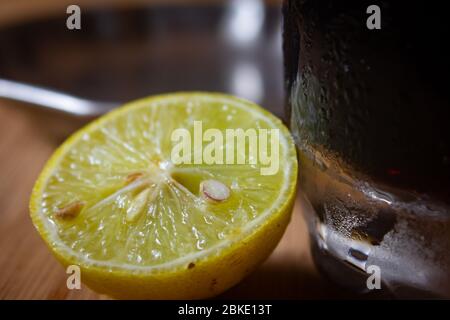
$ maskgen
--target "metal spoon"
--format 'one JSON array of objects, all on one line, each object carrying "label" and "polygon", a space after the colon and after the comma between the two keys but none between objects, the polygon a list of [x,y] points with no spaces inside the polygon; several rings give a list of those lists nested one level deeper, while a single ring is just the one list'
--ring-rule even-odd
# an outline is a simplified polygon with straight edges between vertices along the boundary
[{"label": "metal spoon", "polygon": [[79,118],[94,118],[103,114],[120,105],[120,103],[114,102],[101,102],[88,100],[84,99],[60,92],[36,86],[0,78],[0,98],[10,99],[15,101],[24,102],[44,109],[61,112]]}]

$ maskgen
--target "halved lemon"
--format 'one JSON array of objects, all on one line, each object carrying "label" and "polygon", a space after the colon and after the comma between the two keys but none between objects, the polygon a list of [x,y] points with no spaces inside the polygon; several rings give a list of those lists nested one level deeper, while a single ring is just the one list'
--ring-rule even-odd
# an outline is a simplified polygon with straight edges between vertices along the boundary
[{"label": "halved lemon", "polygon": [[[81,268],[81,280],[96,291],[118,298],[136,298],[165,299],[204,298],[216,295],[236,284],[268,257],[280,239],[290,219],[296,189],[297,163],[295,147],[289,132],[279,119],[253,103],[227,95],[207,93],[177,93],[146,98],[128,104],[100,118],[71,136],[51,157],[36,183],[31,196],[30,209],[33,223],[50,249],[65,266],[77,265]],[[197,161],[190,162],[173,161],[174,146],[173,133],[178,129],[185,129],[194,136],[194,123],[201,121],[203,131],[213,129],[225,135],[227,129],[279,130],[277,159],[280,169],[269,174],[261,174],[262,164],[247,157],[245,163],[233,164],[228,162],[207,164]],[[191,143],[191,154],[184,159],[193,158],[212,142]],[[222,150],[234,150],[235,154],[249,152],[238,147],[231,149],[224,145]]]}]

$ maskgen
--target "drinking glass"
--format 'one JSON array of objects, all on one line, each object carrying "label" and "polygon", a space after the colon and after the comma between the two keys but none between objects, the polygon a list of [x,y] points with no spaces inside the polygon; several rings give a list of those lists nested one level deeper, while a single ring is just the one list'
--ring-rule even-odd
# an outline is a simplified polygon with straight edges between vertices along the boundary
[{"label": "drinking glass", "polygon": [[[375,12],[368,9],[372,1],[286,0],[283,7],[285,75],[290,126],[296,140],[300,164],[300,188],[304,195],[303,210],[309,229],[313,257],[318,268],[331,279],[344,286],[360,292],[368,292],[380,288],[383,295],[406,298],[427,297],[450,297],[450,125],[450,93],[448,89],[450,70],[448,40],[450,36],[449,25],[446,20],[444,4],[433,0],[424,4],[420,2],[378,1],[380,29],[368,29],[367,20]],[[374,288],[371,275],[379,276],[380,286]]]}]

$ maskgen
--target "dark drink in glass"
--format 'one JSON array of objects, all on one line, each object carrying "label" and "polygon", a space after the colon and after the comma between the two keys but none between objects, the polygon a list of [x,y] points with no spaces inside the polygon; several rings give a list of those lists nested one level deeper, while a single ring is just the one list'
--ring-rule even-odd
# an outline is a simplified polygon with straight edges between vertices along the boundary
[{"label": "dark drink in glass", "polygon": [[[388,296],[412,298],[421,297],[450,297],[450,51],[447,43],[450,38],[450,30],[444,2],[363,1],[301,0],[286,0],[283,7],[285,73],[289,122],[299,150],[301,191],[305,194],[304,211],[311,237],[312,252],[317,266],[332,279],[344,286],[363,292],[369,292],[368,278],[374,268],[378,268],[381,281],[381,292]],[[365,23],[371,14],[366,9],[373,4],[379,5],[381,15],[381,29],[369,29]]]}]

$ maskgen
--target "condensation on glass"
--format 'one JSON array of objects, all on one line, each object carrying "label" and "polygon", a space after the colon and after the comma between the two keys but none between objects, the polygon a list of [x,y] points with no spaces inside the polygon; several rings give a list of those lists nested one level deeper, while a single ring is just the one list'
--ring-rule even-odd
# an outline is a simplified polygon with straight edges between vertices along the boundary
[{"label": "condensation on glass", "polygon": [[381,273],[381,290],[383,294],[396,297],[450,297],[450,125],[450,94],[448,90],[449,60],[450,52],[446,43],[450,33],[443,6],[437,2],[428,3],[426,7],[410,3],[405,6],[397,1],[381,1],[381,30],[368,30],[366,25],[368,1],[290,0],[283,2],[285,75],[290,126],[295,137],[299,153],[301,189],[304,193],[303,210],[308,222],[313,256],[318,267],[335,281],[346,287],[362,292],[369,292],[366,282],[370,265],[378,266]]}]

